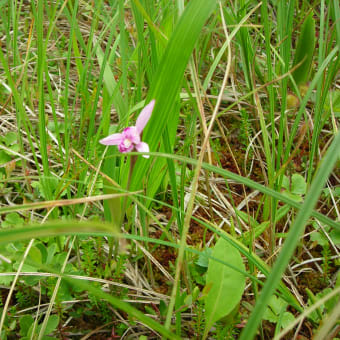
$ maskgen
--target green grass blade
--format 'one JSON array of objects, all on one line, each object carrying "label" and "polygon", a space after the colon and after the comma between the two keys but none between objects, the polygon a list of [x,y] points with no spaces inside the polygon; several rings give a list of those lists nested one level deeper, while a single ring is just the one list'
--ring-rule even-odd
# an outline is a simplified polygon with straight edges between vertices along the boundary
[{"label": "green grass blade", "polygon": [[[35,132],[30,121],[27,116],[22,98],[19,93],[16,85],[11,73],[9,65],[3,53],[2,48],[0,48],[0,62],[3,68],[10,88],[12,92],[16,107],[17,112],[16,115],[17,126],[21,147],[23,150],[23,144],[21,134],[21,129],[24,129],[26,131],[29,144],[34,160],[37,165],[37,170],[40,177],[41,171],[37,155],[36,150],[33,143],[37,140]],[[24,149],[22,152],[25,153]]]},{"label": "green grass blade", "polygon": [[133,0],[134,5],[136,6],[138,10],[144,18],[148,24],[150,30],[154,33],[157,38],[161,43],[164,47],[166,44],[167,39],[166,37],[154,24],[147,12],[139,0]]},{"label": "green grass blade", "polygon": [[[233,23],[238,26],[230,33],[229,38],[222,46],[215,58],[211,66],[203,83],[203,89],[206,91],[208,87],[212,77],[224,54],[226,50],[226,49],[236,34],[238,33],[242,26],[257,9],[261,4],[259,4],[256,6],[245,15],[237,24],[236,24],[233,19]],[[227,17],[228,17],[228,12],[225,12]]]},{"label": "green grass blade", "polygon": [[[115,90],[118,85],[110,68],[109,64],[104,57],[105,55],[101,49],[100,44],[96,44],[96,48],[95,49],[98,62],[101,68],[104,68],[103,75],[103,81],[108,92],[110,96],[113,96],[112,102],[117,111],[119,116],[121,120],[125,119],[127,115],[127,106],[123,98],[119,92]],[[121,38],[118,36],[113,47],[114,52],[117,47],[117,43]]]},{"label": "green grass blade", "polygon": [[106,233],[113,236],[118,232],[113,228],[112,224],[94,221],[84,221],[70,220],[68,221],[49,221],[43,224],[31,225],[24,228],[8,229],[0,231],[0,244],[4,244],[24,240],[35,238],[44,237],[51,237],[61,235],[89,235],[99,233]]},{"label": "green grass blade", "polygon": [[336,33],[338,49],[340,52],[340,6],[338,1],[337,0],[333,0],[333,8],[335,20],[334,20],[336,27]]},{"label": "green grass blade", "polygon": [[[290,58],[292,39],[293,22],[294,14],[295,0],[290,0],[288,3],[281,1],[277,3],[277,16],[278,34],[278,38],[280,42],[280,47],[279,51],[283,62],[281,66],[281,74],[284,74],[288,72],[290,63]],[[280,121],[279,130],[279,134],[277,146],[277,164],[276,169],[278,170],[280,167],[282,159],[282,155],[284,154],[284,139],[286,123],[287,94],[288,90],[288,80],[286,77],[282,79],[280,89],[282,99],[281,104]]]},{"label": "green grass blade", "polygon": [[[52,199],[52,191],[49,182],[50,181],[45,178],[50,177],[50,173],[48,157],[47,150],[47,135],[46,131],[45,108],[44,78],[44,72],[46,60],[45,55],[46,48],[45,48],[43,32],[44,6],[44,0],[39,0],[37,3],[37,8],[35,8],[35,13],[37,36],[38,58],[37,72],[38,80],[38,86],[39,118],[39,147],[42,160],[43,170],[44,177],[41,180],[48,199]],[[35,4],[31,7],[34,8]]]}]

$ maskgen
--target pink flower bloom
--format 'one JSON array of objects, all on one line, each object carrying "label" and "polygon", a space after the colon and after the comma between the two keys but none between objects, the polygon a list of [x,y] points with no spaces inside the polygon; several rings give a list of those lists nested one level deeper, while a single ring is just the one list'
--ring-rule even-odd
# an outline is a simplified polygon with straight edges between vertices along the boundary
[{"label": "pink flower bloom", "polygon": [[[120,152],[124,153],[129,152],[135,149],[139,152],[149,152],[149,147],[147,143],[141,141],[140,136],[145,126],[149,120],[151,116],[154,106],[156,100],[152,100],[149,104],[144,107],[136,121],[136,126],[133,126],[125,128],[122,133],[116,133],[109,136],[101,140],[100,139],[100,143],[106,145],[117,145]],[[142,156],[146,158],[150,158],[147,154]]]}]

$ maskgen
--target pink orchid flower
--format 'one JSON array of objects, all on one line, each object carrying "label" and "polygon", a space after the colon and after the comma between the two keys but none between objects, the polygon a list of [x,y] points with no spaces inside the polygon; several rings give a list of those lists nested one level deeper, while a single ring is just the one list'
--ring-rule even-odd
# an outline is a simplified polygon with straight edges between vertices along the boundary
[{"label": "pink orchid flower", "polygon": [[[147,143],[141,141],[141,134],[145,126],[149,120],[151,116],[154,106],[156,100],[152,100],[149,104],[144,107],[137,119],[135,126],[128,127],[124,129],[122,133],[116,133],[109,136],[99,141],[104,145],[117,145],[120,152],[124,153],[129,152],[135,149],[139,152],[149,152],[149,147]],[[142,156],[146,158],[150,158],[147,154]]]}]

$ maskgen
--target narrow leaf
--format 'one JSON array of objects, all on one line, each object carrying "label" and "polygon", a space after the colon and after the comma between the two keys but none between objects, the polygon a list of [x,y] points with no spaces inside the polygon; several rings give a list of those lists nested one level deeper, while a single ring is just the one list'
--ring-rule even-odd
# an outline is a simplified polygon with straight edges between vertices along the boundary
[{"label": "narrow leaf", "polygon": [[294,67],[300,64],[296,70],[292,74],[297,85],[307,83],[312,63],[313,56],[315,45],[315,21],[313,18],[311,13],[306,19],[302,27],[301,33],[297,44],[293,66]]}]

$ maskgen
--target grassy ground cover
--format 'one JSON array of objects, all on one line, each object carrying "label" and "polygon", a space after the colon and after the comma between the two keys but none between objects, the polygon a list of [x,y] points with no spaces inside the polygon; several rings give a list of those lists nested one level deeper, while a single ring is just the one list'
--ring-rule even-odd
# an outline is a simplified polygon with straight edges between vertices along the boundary
[{"label": "grassy ground cover", "polygon": [[340,339],[340,279],[339,275],[340,217],[340,77],[340,10],[338,1],[276,1],[158,0],[104,0],[94,1],[72,0],[1,0],[0,9],[0,339],[312,339]]}]

